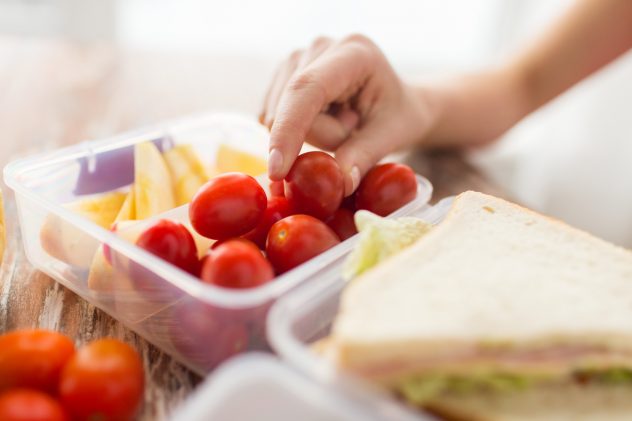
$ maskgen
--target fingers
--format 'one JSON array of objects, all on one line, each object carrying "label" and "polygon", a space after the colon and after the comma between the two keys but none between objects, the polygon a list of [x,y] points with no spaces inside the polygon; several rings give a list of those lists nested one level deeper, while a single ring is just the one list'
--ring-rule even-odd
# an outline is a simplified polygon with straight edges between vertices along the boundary
[{"label": "fingers", "polygon": [[282,179],[286,175],[299,152],[301,147],[317,117],[326,105],[337,100],[344,101],[348,99],[363,86],[371,74],[372,65],[371,58],[373,52],[363,44],[348,42],[336,48],[331,48],[293,76],[288,82],[279,100],[271,132],[269,170],[269,176],[274,180]]},{"label": "fingers", "polygon": [[332,151],[338,148],[349,136],[356,127],[359,121],[359,115],[352,109],[344,108],[337,113],[333,115],[325,113],[320,113],[315,119],[307,136],[307,139],[310,144],[324,150]]},{"label": "fingers", "polygon": [[264,100],[264,108],[260,117],[260,122],[270,129],[276,113],[276,109],[280,96],[288,81],[295,73],[296,71],[301,69],[308,65],[325,51],[332,43],[331,39],[324,37],[318,37],[307,50],[295,50],[289,57],[279,68],[276,73]]},{"label": "fingers", "polygon": [[351,137],[341,144],[339,148],[335,151],[335,156],[342,170],[345,177],[345,196],[352,194],[358,186],[362,177],[376,164],[389,153],[393,151],[393,146],[389,140],[389,136],[392,136],[392,130],[388,129],[388,124],[384,124],[379,122],[372,121],[360,130],[354,133]]},{"label": "fingers", "polygon": [[269,128],[271,127],[278,101],[288,80],[294,73],[297,68],[303,54],[303,50],[298,50],[293,52],[287,60],[280,65],[274,77],[264,101],[264,109],[260,118],[260,122]]}]

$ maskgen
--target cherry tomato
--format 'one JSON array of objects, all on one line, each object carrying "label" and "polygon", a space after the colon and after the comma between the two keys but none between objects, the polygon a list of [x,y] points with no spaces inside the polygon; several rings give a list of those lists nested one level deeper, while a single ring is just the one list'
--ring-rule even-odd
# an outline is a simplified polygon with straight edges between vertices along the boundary
[{"label": "cherry tomato", "polygon": [[67,337],[57,332],[34,329],[32,330],[18,330],[7,333],[0,336],[0,390],[19,387],[38,389],[53,394],[56,390],[60,373],[63,367],[72,356],[75,350],[73,342]]},{"label": "cherry tomato", "polygon": [[256,245],[249,241],[243,239],[227,241],[216,248],[204,259],[200,277],[204,282],[222,287],[239,289],[255,287],[266,283],[274,278],[274,272],[272,266],[263,255]]},{"label": "cherry tomato", "polygon": [[342,207],[336,211],[332,217],[327,220],[327,225],[337,234],[341,241],[343,241],[349,238],[354,235],[358,232],[355,225],[354,218],[354,212],[348,209]]},{"label": "cherry tomato", "polygon": [[284,184],[282,180],[278,180],[280,181],[270,181],[269,188],[270,188],[270,192],[272,197],[283,197],[285,196],[284,189]]},{"label": "cherry tomato", "polygon": [[293,208],[290,202],[284,197],[271,197],[268,201],[268,205],[259,223],[255,229],[244,235],[245,238],[253,242],[262,249],[265,249],[267,235],[271,226],[277,221],[293,214]]},{"label": "cherry tomato", "polygon": [[75,420],[115,420],[119,421],[132,420],[137,412],[143,397],[144,379],[142,363],[136,351],[128,345],[115,339],[101,339],[92,342],[80,348],[64,368],[61,375],[59,387],[59,396],[63,405]]},{"label": "cherry tomato", "polygon": [[340,243],[338,236],[323,222],[313,217],[306,215],[293,215],[276,222],[271,228],[268,236],[266,250],[268,258],[278,273],[283,273],[303,263],[319,254]]},{"label": "cherry tomato", "polygon": [[13,389],[0,395],[0,420],[5,421],[68,421],[69,417],[59,403],[49,395],[40,391],[28,389]]},{"label": "cherry tomato", "polygon": [[254,178],[245,174],[237,173],[226,173],[215,177],[201,187],[190,204],[189,215],[191,222],[196,231],[205,237],[218,240],[241,236],[256,227],[267,205],[267,198],[263,189]]},{"label": "cherry tomato", "polygon": [[343,174],[334,158],[323,152],[314,151],[302,154],[297,158],[285,179],[285,196],[293,204],[297,211],[323,220],[331,216],[339,207],[343,198],[344,190]]},{"label": "cherry tomato", "polygon": [[392,163],[387,163],[376,166],[368,172],[361,182],[356,193],[356,208],[368,210],[380,216],[386,216],[413,200],[417,194],[417,180],[415,174],[410,167],[402,164]]},{"label": "cherry tomato", "polygon": [[197,275],[198,271],[198,256],[196,243],[192,235],[184,225],[167,219],[162,219],[155,222],[140,235],[136,242],[138,246],[184,270],[192,274]]}]

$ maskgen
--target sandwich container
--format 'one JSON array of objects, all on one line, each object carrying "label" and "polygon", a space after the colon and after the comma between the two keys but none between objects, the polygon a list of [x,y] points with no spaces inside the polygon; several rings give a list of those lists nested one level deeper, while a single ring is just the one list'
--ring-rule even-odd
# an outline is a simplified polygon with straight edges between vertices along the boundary
[{"label": "sandwich container", "polygon": [[[342,277],[342,265],[346,256],[342,255],[325,270],[314,274],[299,287],[278,301],[272,308],[268,317],[268,337],[273,350],[293,367],[302,372],[325,388],[337,390],[340,395],[344,395],[351,401],[388,420],[407,420],[411,419],[422,420],[434,419],[416,409],[408,407],[383,391],[354,376],[344,373],[337,369],[315,351],[313,345],[319,340],[327,336],[338,311],[340,296],[347,282]],[[446,198],[434,206],[426,205],[411,211],[407,216],[415,216],[433,224],[439,223],[445,216],[454,198]],[[351,245],[357,241],[355,237],[348,240]]]},{"label": "sandwich container", "polygon": [[375,412],[373,407],[367,407],[347,398],[334,389],[326,388],[268,354],[254,353],[233,358],[220,367],[204,381],[187,401],[173,413],[170,419],[174,421],[184,420],[191,421],[223,420],[238,421],[264,420],[285,421],[345,421],[352,420],[375,421],[385,421],[393,419],[419,421],[419,418],[398,409],[388,412],[386,407],[381,407],[381,411]]},{"label": "sandwich container", "polygon": [[[204,374],[232,355],[251,350],[269,350],[266,329],[272,329],[271,335],[279,352],[299,366],[318,359],[311,357],[303,341],[323,332],[333,315],[337,295],[342,284],[335,269],[352,248],[354,237],[260,287],[246,290],[230,290],[208,285],[61,205],[93,195],[127,188],[134,180],[134,144],[151,141],[164,151],[178,144],[191,144],[204,161],[213,162],[219,146],[225,144],[264,157],[267,151],[268,131],[250,119],[238,115],[210,114],[180,120],[102,140],[85,142],[50,153],[13,162],[4,169],[4,181],[14,192],[26,255],[33,265],[200,374]],[[433,188],[425,178],[419,177],[418,197],[390,217],[418,214],[426,208]],[[307,282],[319,287],[312,302],[303,294],[297,295],[279,308],[266,327],[266,316],[273,303],[299,285]],[[162,215],[183,221],[186,208],[179,208]],[[96,257],[107,252],[109,265],[102,259],[95,265]],[[306,308],[298,309],[296,304],[303,302]]]}]

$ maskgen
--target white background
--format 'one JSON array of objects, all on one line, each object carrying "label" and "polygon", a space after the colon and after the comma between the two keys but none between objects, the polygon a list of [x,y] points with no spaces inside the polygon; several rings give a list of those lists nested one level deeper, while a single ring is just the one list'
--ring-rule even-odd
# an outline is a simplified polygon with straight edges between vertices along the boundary
[{"label": "white background", "polygon": [[[53,35],[88,41],[116,42],[128,48],[164,52],[175,51],[216,56],[218,66],[258,66],[247,71],[252,92],[235,92],[241,99],[209,98],[209,106],[227,102],[247,112],[256,111],[276,63],[294,49],[305,46],[317,35],[337,37],[359,31],[374,39],[405,77],[422,77],[426,73],[460,72],[482,67],[513,52],[544,28],[570,4],[572,0],[394,0],[385,1],[317,0],[218,1],[186,0],[0,0],[0,32],[25,35]],[[632,247],[632,57],[629,53],[625,58],[574,89],[520,124],[492,148],[472,157],[492,178],[525,204],[568,221],[617,243]]]}]

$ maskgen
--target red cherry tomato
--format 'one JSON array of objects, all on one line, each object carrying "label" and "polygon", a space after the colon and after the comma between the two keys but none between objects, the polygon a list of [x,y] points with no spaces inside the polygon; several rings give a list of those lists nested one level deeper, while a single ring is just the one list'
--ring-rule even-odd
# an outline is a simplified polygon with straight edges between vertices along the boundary
[{"label": "red cherry tomato", "polygon": [[64,368],[61,375],[59,387],[59,394],[62,404],[75,420],[132,420],[137,412],[143,397],[144,379],[142,362],[135,350],[123,342],[113,339],[101,339],[92,342],[80,348]]},{"label": "red cherry tomato", "polygon": [[19,330],[0,335],[0,390],[19,387],[38,389],[53,394],[56,390],[60,373],[63,367],[72,356],[74,352],[74,343],[67,337],[57,332],[36,329],[32,330]]},{"label": "red cherry tomato", "polygon": [[271,226],[276,222],[294,213],[291,203],[284,197],[271,197],[268,201],[268,205],[259,223],[255,229],[244,235],[245,238],[253,242],[262,249],[265,249],[267,235]]},{"label": "red cherry tomato", "polygon": [[191,222],[196,231],[205,237],[218,240],[241,236],[254,228],[258,223],[266,207],[267,198],[263,189],[254,178],[245,174],[237,173],[226,173],[215,177],[201,187],[190,204],[189,215]]},{"label": "red cherry tomato", "polygon": [[354,218],[354,212],[348,209],[344,208],[339,208],[334,214],[331,218],[327,220],[327,225],[337,234],[341,241],[343,241],[349,238],[354,235],[358,232],[355,225]]},{"label": "red cherry tomato", "polygon": [[361,182],[356,192],[356,208],[368,210],[380,216],[386,216],[413,200],[417,194],[417,180],[415,174],[410,167],[402,164],[392,163],[387,163],[375,167],[368,172]]},{"label": "red cherry tomato", "polygon": [[343,198],[344,190],[344,184],[343,175],[335,159],[326,153],[317,151],[302,154],[297,158],[285,179],[285,196],[293,204],[297,211],[323,220],[331,216],[339,207]]},{"label": "red cherry tomato", "polygon": [[59,403],[48,394],[35,390],[18,388],[11,390],[0,395],[0,420],[5,421],[68,421],[69,417]]},{"label": "red cherry tomato", "polygon": [[199,267],[197,248],[193,236],[184,225],[167,219],[161,219],[154,223],[142,233],[136,242],[138,246],[188,272],[194,275],[198,275]]},{"label": "red cherry tomato", "polygon": [[204,282],[222,287],[239,289],[256,287],[266,283],[274,278],[274,272],[272,266],[263,255],[256,245],[249,241],[242,239],[226,241],[216,248],[204,259],[200,277]]},{"label": "red cherry tomato", "polygon": [[280,181],[270,181],[269,188],[270,188],[270,192],[272,197],[283,197],[285,196],[284,189],[284,184],[282,180],[278,180]]},{"label": "red cherry tomato", "polygon": [[277,222],[272,226],[268,235],[266,250],[268,258],[278,273],[283,273],[303,263],[319,254],[340,243],[338,236],[323,222],[313,217],[306,215],[293,215]]}]

